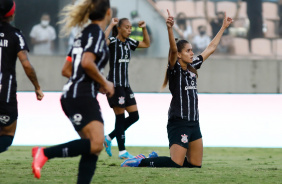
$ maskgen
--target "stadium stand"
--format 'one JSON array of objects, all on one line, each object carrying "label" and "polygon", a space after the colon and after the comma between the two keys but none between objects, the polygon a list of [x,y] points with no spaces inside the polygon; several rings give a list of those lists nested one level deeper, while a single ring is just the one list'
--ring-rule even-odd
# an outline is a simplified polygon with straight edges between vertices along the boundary
[{"label": "stadium stand", "polygon": [[198,19],[193,19],[192,22],[192,29],[194,34],[199,34],[198,31],[198,26],[203,25],[205,25],[207,28],[207,35],[212,36],[212,29],[210,25],[206,20],[207,19],[201,18],[196,18]]},{"label": "stadium stand", "polygon": [[274,55],[278,57],[282,57],[282,51],[281,53],[282,49],[282,38],[278,39],[276,39],[272,41],[272,46]]},{"label": "stadium stand", "polygon": [[[202,1],[197,1],[195,2],[196,10],[196,16],[200,18],[204,18],[205,17],[204,12],[204,2]],[[208,15],[209,17],[214,18],[215,16],[215,4],[213,2],[209,1],[207,5]]]},{"label": "stadium stand", "polygon": [[258,56],[271,56],[272,54],[272,46],[271,41],[270,39],[262,38],[256,38],[251,40],[251,53]]},{"label": "stadium stand", "polygon": [[278,7],[277,3],[265,2],[263,2],[263,16],[265,19],[278,20],[279,20],[278,11]]},{"label": "stadium stand", "polygon": [[265,37],[268,38],[277,38],[278,36],[277,31],[276,33],[277,28],[276,24],[277,24],[275,21],[271,20],[265,20],[264,25],[265,23],[266,28]]},{"label": "stadium stand", "polygon": [[233,40],[234,54],[237,55],[249,55],[250,53],[249,47],[249,43],[247,39],[243,38],[236,38],[236,36]]},{"label": "stadium stand", "polygon": [[187,18],[195,18],[196,16],[195,5],[193,1],[177,1],[175,2],[176,8],[176,12],[182,12],[186,14]]},{"label": "stadium stand", "polygon": [[235,17],[236,12],[237,8],[237,4],[234,2],[227,1],[223,1],[221,2],[217,2],[216,4],[216,8],[217,12],[226,12],[224,11],[228,12],[228,15],[233,18]]},{"label": "stadium stand", "polygon": [[176,16],[175,7],[175,5],[173,1],[166,0],[168,1],[157,1],[156,4],[157,8],[161,11],[162,14],[166,16],[167,14],[167,8],[170,12],[172,16],[173,15]]}]

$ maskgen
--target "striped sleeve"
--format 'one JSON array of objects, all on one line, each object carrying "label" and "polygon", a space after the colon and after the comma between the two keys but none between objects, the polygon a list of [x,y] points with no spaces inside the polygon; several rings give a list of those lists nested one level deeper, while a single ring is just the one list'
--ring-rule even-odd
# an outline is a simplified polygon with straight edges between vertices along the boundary
[{"label": "striped sleeve", "polygon": [[16,47],[16,51],[17,53],[23,50],[25,50],[29,51],[29,49],[26,43],[26,41],[24,37],[21,32],[17,32],[15,33],[16,37],[16,41],[17,41]]},{"label": "striped sleeve", "polygon": [[84,52],[91,52],[98,56],[101,56],[103,51],[104,44],[105,44],[104,34],[101,30],[99,31],[93,31],[93,32],[88,34],[88,38],[87,43],[84,49]]},{"label": "striped sleeve", "polygon": [[195,58],[194,59],[192,65],[191,63],[192,67],[194,67],[196,69],[200,69],[201,66],[203,62],[203,57],[200,55],[199,55]]},{"label": "striped sleeve", "polygon": [[131,50],[135,51],[135,50],[138,46],[139,45],[139,41],[135,40],[131,38],[126,39],[128,40],[130,47]]}]

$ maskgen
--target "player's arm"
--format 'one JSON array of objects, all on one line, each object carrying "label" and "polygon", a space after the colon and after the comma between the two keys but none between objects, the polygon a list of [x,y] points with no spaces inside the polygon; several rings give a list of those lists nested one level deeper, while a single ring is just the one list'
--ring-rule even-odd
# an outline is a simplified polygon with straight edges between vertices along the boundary
[{"label": "player's arm", "polygon": [[229,28],[229,25],[233,22],[232,18],[228,17],[226,17],[226,13],[225,11],[225,15],[222,26],[218,33],[217,34],[213,39],[208,46],[201,54],[203,58],[203,61],[205,61],[216,49],[218,45],[223,34],[223,33],[228,26]]},{"label": "player's arm", "polygon": [[72,58],[69,56],[67,56],[66,60],[62,69],[62,76],[69,78],[71,77],[72,73]]},{"label": "player's arm", "polygon": [[20,60],[25,72],[29,79],[31,81],[35,88],[35,92],[38,100],[42,100],[42,99],[44,95],[41,89],[40,88],[34,68],[32,66],[29,61],[27,51],[25,50],[21,50],[17,55],[19,59]]},{"label": "player's arm", "polygon": [[147,30],[145,21],[139,21],[138,24],[141,29],[142,27],[143,37],[143,41],[139,42],[138,48],[148,48],[150,45],[150,37],[148,33],[148,30]]},{"label": "player's arm", "polygon": [[109,81],[100,73],[98,68],[94,61],[96,60],[96,55],[90,52],[85,52],[82,57],[81,65],[84,70],[89,77],[101,85],[100,93],[101,92],[107,94],[110,98],[114,93],[114,87],[113,83]]},{"label": "player's arm", "polygon": [[112,20],[110,24],[104,32],[106,40],[107,45],[111,44],[110,43],[109,39],[108,38],[110,34],[111,30],[112,32],[113,27],[117,25],[119,20],[117,19],[119,18],[112,18]]},{"label": "player's arm", "polygon": [[173,32],[174,19],[175,18],[171,16],[169,10],[167,10],[168,14],[168,17],[166,21],[167,28],[168,32],[169,42],[170,49],[169,50],[169,64],[171,70],[174,66],[176,62],[177,58],[177,47]]}]

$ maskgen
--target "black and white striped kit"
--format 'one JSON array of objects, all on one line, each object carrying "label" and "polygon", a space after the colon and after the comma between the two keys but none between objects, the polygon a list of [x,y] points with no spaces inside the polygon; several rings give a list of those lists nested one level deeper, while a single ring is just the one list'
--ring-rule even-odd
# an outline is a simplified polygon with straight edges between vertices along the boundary
[{"label": "black and white striped kit", "polygon": [[11,26],[10,24],[6,23],[0,23],[0,101],[3,101],[7,103],[16,101],[16,95],[17,87],[16,74],[15,70],[18,51],[19,52],[23,50],[29,50],[24,37],[21,32],[21,31]]},{"label": "black and white striped kit", "polygon": [[81,65],[82,56],[84,52],[89,52],[93,53],[96,57],[95,63],[100,71],[103,69],[107,62],[109,57],[109,53],[105,38],[105,36],[103,32],[98,25],[94,24],[90,24],[89,26],[84,29],[80,35],[78,35],[74,42],[73,46],[68,55],[72,58],[72,75],[69,80],[67,84],[65,84],[63,91],[63,98],[91,97],[96,98],[99,88],[99,84],[89,77],[84,70]]},{"label": "black and white striped kit", "polygon": [[130,38],[126,38],[125,42],[121,42],[120,40],[115,37],[111,37],[109,38],[110,42],[109,46],[110,54],[110,69],[108,77],[108,80],[113,82],[115,87],[118,86],[129,87],[128,72],[128,66],[130,61],[131,55],[131,50],[135,50],[138,46],[139,45],[139,41],[134,40]]},{"label": "black and white striped kit", "polygon": [[[198,101],[196,75],[187,69],[186,71],[182,69],[178,61],[177,61],[173,69],[168,68],[169,86],[172,96],[172,98],[168,114],[169,115],[169,119],[173,119],[178,118],[190,121],[199,121]],[[196,69],[199,69],[202,63],[203,63],[203,59],[201,55],[199,55],[192,61],[194,62],[190,65]]]}]

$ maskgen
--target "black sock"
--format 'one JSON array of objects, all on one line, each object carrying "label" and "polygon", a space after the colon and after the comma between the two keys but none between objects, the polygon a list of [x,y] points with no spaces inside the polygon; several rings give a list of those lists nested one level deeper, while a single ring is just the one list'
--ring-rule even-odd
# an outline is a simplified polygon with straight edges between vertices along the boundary
[{"label": "black sock", "polygon": [[44,153],[47,158],[48,156],[48,159],[51,159],[55,157],[72,157],[84,154],[90,154],[90,147],[91,149],[90,140],[88,139],[78,139],[80,140],[76,140],[63,144],[62,144],[44,149]]},{"label": "black sock", "polygon": [[116,120],[115,127],[116,137],[118,145],[119,151],[121,151],[125,150],[125,134],[124,129],[125,117],[124,113],[122,114],[116,115]]},{"label": "black sock", "polygon": [[14,137],[14,136],[3,135],[1,136],[0,137],[0,153],[1,153],[7,150],[10,145],[12,144]]},{"label": "black sock", "polygon": [[[138,111],[134,111],[136,112],[130,112],[128,117],[126,118],[125,119],[124,130],[126,130],[133,124],[139,120],[139,115]],[[116,137],[116,132],[114,129],[109,135],[110,138],[113,139]]]},{"label": "black sock", "polygon": [[201,166],[196,166],[192,164],[187,161],[187,158],[185,158],[183,165],[183,167],[194,168],[201,168]]},{"label": "black sock", "polygon": [[157,157],[155,158],[148,158],[142,159],[141,164],[140,162],[139,167],[171,167],[180,168],[181,166],[177,164],[173,161],[172,161],[170,157]]},{"label": "black sock", "polygon": [[96,163],[98,159],[98,157],[97,155],[89,154],[86,154],[82,155],[80,160],[79,167],[78,177],[77,184],[87,184],[91,183],[92,178],[94,175],[96,167]]}]

